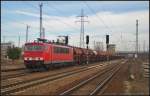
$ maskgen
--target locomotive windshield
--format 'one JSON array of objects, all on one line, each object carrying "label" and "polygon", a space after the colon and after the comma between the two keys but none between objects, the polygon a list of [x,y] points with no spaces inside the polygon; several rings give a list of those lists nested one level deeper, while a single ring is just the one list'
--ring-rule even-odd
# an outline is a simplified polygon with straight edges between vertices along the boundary
[{"label": "locomotive windshield", "polygon": [[25,51],[42,51],[44,48],[44,46],[36,45],[26,45],[25,47]]}]

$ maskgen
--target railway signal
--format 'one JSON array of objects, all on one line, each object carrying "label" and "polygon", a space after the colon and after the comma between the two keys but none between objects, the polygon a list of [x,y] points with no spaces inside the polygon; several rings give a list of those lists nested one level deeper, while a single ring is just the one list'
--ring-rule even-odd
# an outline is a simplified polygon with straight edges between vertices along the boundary
[{"label": "railway signal", "polygon": [[89,35],[86,35],[86,39],[87,49],[87,65],[89,60],[88,59],[88,49],[89,39]]},{"label": "railway signal", "polygon": [[86,44],[89,44],[89,35],[86,35]]},{"label": "railway signal", "polygon": [[108,49],[109,39],[109,35],[106,35],[106,39],[107,51]]},{"label": "railway signal", "polygon": [[109,44],[109,35],[106,35],[106,44]]},{"label": "railway signal", "polygon": [[[106,49],[108,53],[108,49],[109,39],[109,35],[106,35],[106,45],[107,49]],[[107,61],[109,61],[109,54],[107,57]]]},{"label": "railway signal", "polygon": [[68,36],[65,36],[65,44],[68,45]]}]

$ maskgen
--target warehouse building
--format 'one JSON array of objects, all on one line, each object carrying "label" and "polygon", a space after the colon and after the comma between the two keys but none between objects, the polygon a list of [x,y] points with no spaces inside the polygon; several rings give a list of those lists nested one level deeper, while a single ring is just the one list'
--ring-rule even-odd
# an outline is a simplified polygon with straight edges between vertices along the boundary
[{"label": "warehouse building", "polygon": [[6,58],[7,56],[7,52],[8,48],[12,48],[14,46],[13,42],[8,42],[6,43],[1,43],[1,56],[2,58]]}]

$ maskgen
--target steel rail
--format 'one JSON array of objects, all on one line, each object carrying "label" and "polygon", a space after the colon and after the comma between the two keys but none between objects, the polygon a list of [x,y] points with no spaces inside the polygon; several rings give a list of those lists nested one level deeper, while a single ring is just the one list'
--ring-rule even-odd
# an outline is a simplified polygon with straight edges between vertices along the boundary
[{"label": "steel rail", "polygon": [[67,95],[78,89],[91,81],[96,78],[102,75],[107,74],[105,73],[110,71],[111,68],[111,70],[116,69],[115,66],[117,65],[114,65],[112,66],[106,70],[105,68],[105,70],[101,70],[100,72],[101,73],[97,72],[98,74],[95,75],[89,78],[84,81],[69,89],[59,94],[60,95]]},{"label": "steel rail", "polygon": [[118,69],[114,71],[111,75],[105,78],[103,82],[99,83],[99,84],[95,89],[94,91],[89,94],[92,95],[96,95],[100,89],[102,89],[112,78],[120,69],[121,68],[121,64]]},{"label": "steel rail", "polygon": [[30,73],[21,72],[20,73],[7,75],[3,75],[1,76],[1,80],[7,80],[7,79],[19,77],[24,76],[29,74]]},{"label": "steel rail", "polygon": [[2,69],[1,72],[5,72],[16,71],[21,70],[25,70],[27,68],[19,68],[15,69],[4,69],[6,70]]},{"label": "steel rail", "polygon": [[[33,80],[26,81],[15,84],[11,84],[6,86],[3,86],[2,90],[1,88],[1,94],[4,95],[8,95],[12,93],[14,93],[27,88],[37,85],[42,84],[46,82],[52,81],[64,78],[68,76],[70,76],[74,74],[80,73],[84,71],[88,71],[87,70],[95,68],[96,67],[84,67],[82,68],[79,69],[81,70],[77,69],[76,68],[75,72],[73,71],[61,73],[63,72],[60,73],[57,73],[57,75],[55,74],[50,75],[45,77],[39,78],[37,80],[37,78]],[[53,76],[55,77],[52,77]]]},{"label": "steel rail", "polygon": [[[87,67],[89,66],[87,66],[85,67],[81,67],[77,69],[70,70],[68,71],[55,73],[50,75],[44,76],[38,78],[34,78],[29,80],[21,81],[9,84],[5,85],[2,85],[1,88],[5,88],[12,87],[17,85],[22,84],[29,82],[36,81],[34,80],[42,79],[54,76],[66,73],[74,71],[81,69],[83,69]],[[102,66],[102,65],[101,64],[101,66]]]}]

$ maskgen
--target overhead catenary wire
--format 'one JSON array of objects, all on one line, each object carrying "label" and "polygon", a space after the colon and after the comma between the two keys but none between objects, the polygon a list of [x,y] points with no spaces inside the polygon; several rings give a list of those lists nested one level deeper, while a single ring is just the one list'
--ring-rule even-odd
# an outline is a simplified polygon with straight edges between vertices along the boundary
[{"label": "overhead catenary wire", "polygon": [[[8,18],[6,20],[14,21],[15,23],[20,24],[26,26],[27,24],[22,22],[20,22],[16,19],[12,18],[14,19],[10,18],[12,19]],[[36,29],[38,28],[30,25],[32,24],[28,24],[28,25],[33,28]]]},{"label": "overhead catenary wire", "polygon": [[14,19],[10,18],[12,19],[8,18],[5,20],[16,21],[14,22],[22,25],[27,25],[25,23],[17,21],[18,20]]},{"label": "overhead catenary wire", "polygon": [[[106,25],[105,21],[101,18],[102,17],[95,13],[97,12],[90,6],[88,4],[86,1],[83,1],[86,6],[92,13],[96,15],[97,19],[101,22],[102,22],[106,29],[108,29],[108,32],[106,32],[106,36],[108,33],[109,35],[111,31],[111,34],[113,32],[111,28],[107,25]],[[113,23],[112,25],[114,26]],[[121,39],[121,41],[122,41],[122,40]],[[120,41],[120,43],[121,43],[121,42]]]},{"label": "overhead catenary wire", "polygon": [[[8,21],[10,19],[12,21],[18,24],[25,25],[23,26],[29,25],[27,24],[22,22],[16,21],[18,20],[13,18],[13,19],[8,18]],[[29,3],[27,3],[31,5],[29,6],[35,8],[33,9],[38,9],[39,10],[37,7]],[[37,29],[37,27],[35,27],[30,24],[29,26],[31,27],[29,28],[33,28]],[[5,36],[8,37],[14,37],[15,38],[19,36]],[[52,30],[46,29],[47,31],[51,31]],[[53,28],[54,29],[52,26],[51,29]],[[35,34],[37,34],[36,32]],[[33,33],[32,35],[34,35]],[[47,24],[46,23],[46,25],[47,25]],[[18,28],[19,28],[19,27],[18,26]],[[31,35],[31,34],[30,33],[30,35]],[[21,37],[22,37],[22,36],[21,35]]]},{"label": "overhead catenary wire", "polygon": [[[13,38],[17,38],[19,39],[18,44],[18,46],[20,46],[20,35],[18,36],[14,36],[4,35],[2,36],[3,38],[3,43],[7,43],[5,41],[6,38],[10,38],[8,39]],[[18,37],[19,37],[19,38],[18,38]]]},{"label": "overhead catenary wire", "polygon": [[[108,23],[111,24],[113,28],[114,31],[115,29],[115,32],[119,31],[117,26],[114,25],[111,21],[109,16],[107,15],[105,16],[109,17],[106,19],[111,22]],[[123,43],[123,36],[124,36],[122,31],[120,31],[120,40],[116,42],[120,42],[120,46],[124,46],[121,44],[124,44],[126,42]],[[106,12],[106,10],[103,6],[101,9]],[[108,9],[108,8],[107,7],[107,9]],[[115,36],[115,35],[114,34],[114,36]]]},{"label": "overhead catenary wire", "polygon": [[[28,5],[35,9],[39,10],[40,9],[36,7],[38,6],[35,6],[32,4],[28,2],[25,2],[29,4]],[[67,25],[67,27],[71,26],[72,27],[74,27],[70,25],[66,23],[59,20],[57,20],[57,21],[66,25]],[[18,23],[26,26],[27,24],[20,22],[17,21],[19,20],[14,20],[12,21],[18,22]],[[38,27],[34,27],[30,25],[30,27],[38,29],[36,28]],[[52,31],[53,30],[45,29],[48,31]],[[46,23],[44,23],[44,25],[49,25]],[[78,28],[74,29],[76,28],[73,29],[78,30],[80,30]],[[51,26],[50,28],[52,29],[54,27]],[[44,11],[44,13],[45,13],[45,12]],[[28,23],[28,25],[29,25],[29,24]],[[48,28],[49,28],[49,27],[48,26]]]},{"label": "overhead catenary wire", "polygon": [[[60,14],[65,14],[63,12],[56,7],[55,8],[52,4],[48,3],[47,4],[51,5],[47,7],[49,7],[56,10],[56,12]],[[66,25],[71,27],[76,30],[80,30],[79,29],[65,22],[60,20],[60,22],[64,23]],[[57,19],[56,18],[56,20],[57,20]]]},{"label": "overhead catenary wire", "polygon": [[[38,11],[40,9],[38,7],[33,5],[33,4],[30,3],[32,2],[26,2],[29,6],[30,4],[30,6]],[[22,2],[24,3],[23,0]]]},{"label": "overhead catenary wire", "polygon": [[[64,14],[64,12],[63,12],[53,5],[51,3],[47,2],[47,4],[49,4],[51,8],[57,11],[57,13],[62,14]],[[49,6],[48,5],[48,7],[49,7]]]},{"label": "overhead catenary wire", "polygon": [[[27,25],[27,24],[20,22],[16,21],[18,20],[13,20],[14,22],[18,22],[18,23],[23,25]],[[35,9],[39,9],[38,8],[29,3],[27,3]],[[64,22],[62,22],[58,20],[56,20],[68,26],[72,26]],[[78,30],[77,28],[73,28],[73,29]],[[19,37],[20,39],[20,36]],[[19,44],[18,43],[18,45],[19,45]]]},{"label": "overhead catenary wire", "polygon": [[106,24],[102,18],[98,15],[96,13],[94,9],[88,5],[86,1],[84,1],[85,4],[93,14],[95,14],[99,21],[103,23],[106,28],[111,32],[113,31],[106,25]]},{"label": "overhead catenary wire", "polygon": [[[70,27],[76,30],[80,30],[79,29],[63,21],[59,19],[54,19],[57,21],[64,24],[68,27]],[[61,11],[57,11],[59,10],[55,7],[55,8],[51,6],[47,6],[54,9],[55,9],[57,13],[58,12],[60,14],[59,12]],[[43,12],[44,14],[48,14],[44,9]],[[31,4],[29,4],[33,6],[31,7],[37,8]],[[47,2],[47,4],[48,4],[48,3]],[[39,9],[38,8],[38,10],[39,10]],[[49,10],[49,9],[48,8],[48,10]],[[51,11],[51,10],[50,9],[50,11]]]},{"label": "overhead catenary wire", "polygon": [[[38,10],[40,9],[36,6],[30,3],[28,3],[30,6],[37,10]],[[53,26],[49,26],[48,23],[44,23],[43,21],[43,25],[48,25],[48,28],[52,29],[56,30],[55,29]],[[52,30],[46,29],[46,31],[50,31],[51,33],[55,33],[57,32],[52,32]],[[43,12],[45,16],[47,14],[43,9],[44,12]],[[44,4],[43,1],[42,3]],[[45,19],[44,17],[43,19]],[[46,13],[46,14],[45,15],[45,13]],[[45,29],[45,28],[44,27],[44,29]],[[44,33],[45,33],[45,32],[44,31]]]},{"label": "overhead catenary wire", "polygon": [[[29,2],[26,2],[28,5],[36,10],[36,12],[39,12],[39,8],[38,7],[34,5]],[[49,26],[48,24],[43,22],[43,25],[48,25],[48,28],[53,29],[53,26]],[[44,4],[43,1],[42,3]],[[43,14],[46,15],[48,14]],[[44,19],[44,18],[43,17],[43,19]]]},{"label": "overhead catenary wire", "polygon": [[[68,26],[66,27],[70,26],[70,25],[66,23],[59,20],[55,20],[58,21],[59,21],[59,22],[64,24]],[[31,7],[34,7],[34,9],[38,9],[39,11],[39,8],[38,8],[32,4],[30,3],[29,3]],[[46,31],[51,31],[51,29],[55,29],[52,25],[50,29],[46,29]],[[44,13],[44,15],[48,14],[49,13],[45,12],[45,10],[42,10],[43,14]],[[48,23],[42,22],[45,24],[43,25],[48,25],[49,27]],[[42,1],[42,3],[43,3],[43,2]],[[45,13],[46,13],[47,14],[45,14]],[[43,17],[43,19],[44,19],[44,18]],[[71,25],[71,27],[72,27],[72,26]],[[46,27],[45,26],[45,28],[46,28]],[[75,30],[76,30],[76,29],[75,28]],[[77,28],[77,30],[78,30],[78,29]],[[44,11],[44,12],[43,12],[43,11]]]},{"label": "overhead catenary wire", "polygon": [[[19,22],[15,19],[14,19],[11,21],[17,22],[17,23],[25,26],[29,24],[27,24],[22,22]],[[28,3],[28,6],[29,4],[32,8],[37,9],[37,7],[31,4],[32,3],[25,2]],[[29,26],[32,28],[33,28],[37,29],[38,28],[31,25]],[[32,35],[34,35],[33,33]],[[24,3],[24,2],[23,1],[23,3]],[[31,34],[30,33],[30,35],[31,35]],[[26,41],[27,41],[27,40],[26,39]]]}]

